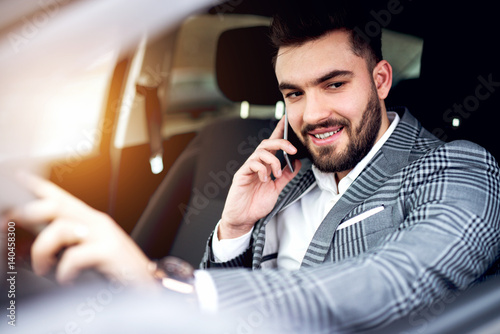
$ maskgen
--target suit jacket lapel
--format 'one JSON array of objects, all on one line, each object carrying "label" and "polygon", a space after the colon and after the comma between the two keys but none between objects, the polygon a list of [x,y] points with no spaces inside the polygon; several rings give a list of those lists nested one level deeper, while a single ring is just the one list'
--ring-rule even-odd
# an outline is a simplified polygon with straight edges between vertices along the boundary
[{"label": "suit jacket lapel", "polygon": [[419,132],[419,123],[407,112],[403,117],[391,136],[363,171],[351,185],[328,214],[318,228],[307,251],[302,264],[303,267],[312,266],[324,262],[332,243],[335,232],[345,217],[354,209],[375,193],[387,179],[407,164],[411,149]]}]

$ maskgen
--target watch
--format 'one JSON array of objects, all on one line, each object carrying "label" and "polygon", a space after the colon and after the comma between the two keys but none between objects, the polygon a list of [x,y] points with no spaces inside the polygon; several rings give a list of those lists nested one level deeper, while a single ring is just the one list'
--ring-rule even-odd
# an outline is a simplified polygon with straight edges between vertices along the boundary
[{"label": "watch", "polygon": [[163,287],[178,293],[195,295],[194,274],[194,268],[187,262],[175,257],[168,256],[160,260],[153,262],[153,276]]}]

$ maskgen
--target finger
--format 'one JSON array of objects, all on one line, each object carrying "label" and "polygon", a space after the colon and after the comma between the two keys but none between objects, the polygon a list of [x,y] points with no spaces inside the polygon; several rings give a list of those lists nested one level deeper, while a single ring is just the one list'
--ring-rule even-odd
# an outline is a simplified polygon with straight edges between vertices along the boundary
[{"label": "finger", "polygon": [[264,149],[274,154],[277,150],[282,150],[292,155],[296,153],[297,153],[297,149],[287,140],[281,139],[267,139],[262,141],[259,145],[256,150],[260,149]]},{"label": "finger", "polygon": [[275,184],[278,190],[281,192],[284,188],[299,172],[301,168],[302,164],[300,160],[294,160],[293,162],[294,168],[294,172],[291,172],[288,166],[284,168],[282,177],[278,179],[276,179]]},{"label": "finger", "polygon": [[55,219],[59,210],[58,208],[59,206],[55,200],[49,199],[42,199],[33,201],[21,206],[13,208],[9,213],[9,218],[13,220],[18,222],[24,226],[29,228],[42,223],[46,223],[51,221]]},{"label": "finger", "polygon": [[21,184],[23,185],[35,195],[40,198],[51,197],[55,197],[68,194],[68,193],[51,182],[44,179],[38,176],[24,171],[19,171],[21,172],[16,173],[16,177]]},{"label": "finger", "polygon": [[283,138],[284,134],[284,129],[285,117],[282,117],[279,122],[278,122],[269,139],[274,139]]},{"label": "finger", "polygon": [[259,161],[255,160],[250,160],[245,164],[247,165],[249,170],[249,174],[257,174],[260,181],[265,183],[269,181],[270,180],[270,176],[271,170],[266,166]]},{"label": "finger", "polygon": [[79,276],[81,272],[87,269],[97,268],[99,266],[100,260],[99,260],[103,255],[95,245],[89,244],[81,244],[83,245],[78,245],[65,250],[57,266],[56,275],[56,280],[61,284],[68,284],[74,281]]},{"label": "finger", "polygon": [[85,214],[89,208],[85,203],[79,200],[61,188],[52,183],[37,176],[28,173],[20,172],[17,176],[19,177],[19,181],[30,191],[40,199],[35,200],[11,209],[8,213],[8,218],[18,222],[29,229],[36,233],[48,223],[53,220],[62,217],[77,217]]},{"label": "finger", "polygon": [[253,160],[254,159],[258,159],[262,163],[268,167],[275,177],[281,177],[282,172],[281,167],[281,163],[279,159],[273,154],[268,151],[264,150],[257,150],[254,154]]},{"label": "finger", "polygon": [[34,272],[39,275],[46,275],[57,262],[57,255],[66,248],[82,242],[88,234],[88,229],[85,225],[72,223],[62,219],[60,219],[55,221],[44,229],[35,240],[32,246],[31,251],[32,263]]}]

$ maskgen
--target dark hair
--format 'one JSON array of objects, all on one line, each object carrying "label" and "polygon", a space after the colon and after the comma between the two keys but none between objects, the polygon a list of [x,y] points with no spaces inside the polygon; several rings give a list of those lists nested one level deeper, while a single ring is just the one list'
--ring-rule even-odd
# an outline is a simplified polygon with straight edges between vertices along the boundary
[{"label": "dark hair", "polygon": [[311,0],[307,1],[297,0],[289,1],[285,3],[274,17],[271,24],[271,40],[276,52],[273,58],[273,64],[276,64],[277,52],[280,47],[293,46],[299,46],[309,41],[316,40],[328,33],[337,30],[343,30],[350,33],[352,50],[356,55],[365,58],[370,70],[382,59],[381,42],[381,33],[368,36],[362,32],[369,21],[368,12],[361,3],[351,0],[340,1],[330,0]]}]

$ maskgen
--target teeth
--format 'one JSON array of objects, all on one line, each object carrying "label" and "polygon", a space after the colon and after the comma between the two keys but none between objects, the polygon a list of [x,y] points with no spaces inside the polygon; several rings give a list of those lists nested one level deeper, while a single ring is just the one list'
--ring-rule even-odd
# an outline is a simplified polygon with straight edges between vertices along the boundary
[{"label": "teeth", "polygon": [[339,132],[342,128],[338,129],[338,130],[325,133],[313,135],[317,138],[320,139],[324,139],[329,137]]}]

